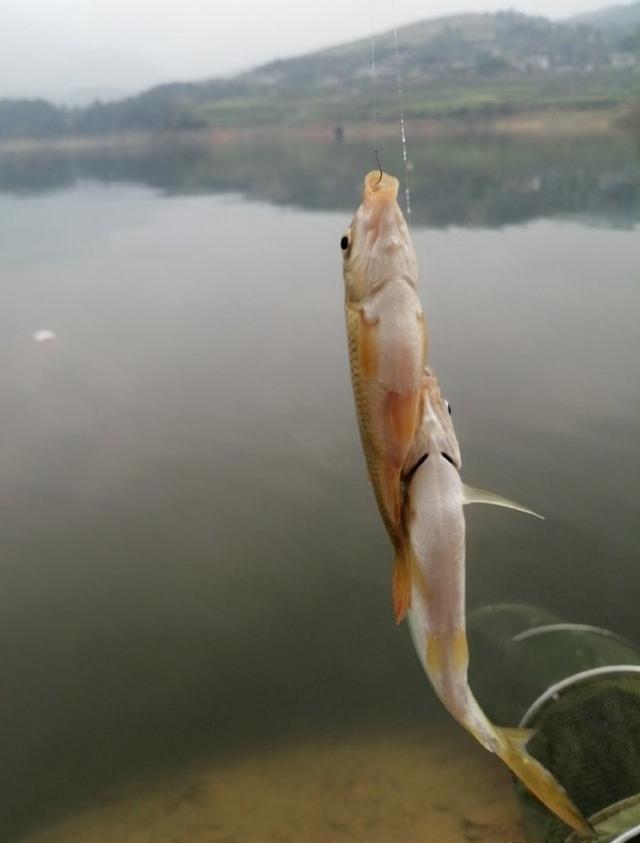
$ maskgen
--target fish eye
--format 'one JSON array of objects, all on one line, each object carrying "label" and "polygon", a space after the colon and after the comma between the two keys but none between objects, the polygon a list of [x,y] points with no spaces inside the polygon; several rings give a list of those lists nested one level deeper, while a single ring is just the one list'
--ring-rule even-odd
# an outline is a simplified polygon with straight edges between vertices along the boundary
[{"label": "fish eye", "polygon": [[340,247],[343,252],[346,252],[349,247],[350,243],[350,239],[348,235],[348,234],[345,233],[342,237],[340,241]]}]

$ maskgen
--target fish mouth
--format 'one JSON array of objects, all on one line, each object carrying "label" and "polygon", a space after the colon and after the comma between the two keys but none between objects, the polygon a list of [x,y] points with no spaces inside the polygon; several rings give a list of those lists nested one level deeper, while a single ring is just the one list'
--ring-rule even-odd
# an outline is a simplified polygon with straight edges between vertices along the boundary
[{"label": "fish mouth", "polygon": [[391,175],[379,170],[368,172],[364,179],[363,202],[366,206],[373,207],[377,205],[384,205],[391,202],[395,203],[397,199],[399,184],[398,179]]},{"label": "fish mouth", "polygon": [[366,227],[376,240],[380,237],[387,240],[395,235],[402,219],[402,215],[397,202],[399,183],[398,179],[387,173],[378,170],[369,172],[365,177],[362,201],[362,207],[365,213]]}]

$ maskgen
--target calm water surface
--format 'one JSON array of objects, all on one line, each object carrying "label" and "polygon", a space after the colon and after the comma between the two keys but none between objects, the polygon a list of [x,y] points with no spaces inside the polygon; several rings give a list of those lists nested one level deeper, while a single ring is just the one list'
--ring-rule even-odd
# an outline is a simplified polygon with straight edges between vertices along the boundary
[{"label": "calm water surface", "polygon": [[[354,735],[367,722],[387,731],[439,715],[405,630],[393,627],[390,603],[390,551],[364,474],[348,378],[338,241],[358,198],[358,183],[369,162],[363,145],[290,145],[127,155],[1,159],[0,168],[0,388],[3,424],[0,442],[0,652],[2,657],[0,832],[3,841],[93,797],[114,782],[205,756],[247,754],[297,736]],[[515,498],[548,515],[544,524],[487,508],[468,514],[468,607],[506,600],[538,604],[569,620],[605,625],[639,641],[637,551],[640,466],[640,161],[631,141],[614,136],[582,144],[470,140],[416,145],[414,240],[421,268],[421,290],[430,325],[432,363],[452,404],[467,480]],[[36,344],[31,335],[43,327],[57,332],[57,342]]]}]

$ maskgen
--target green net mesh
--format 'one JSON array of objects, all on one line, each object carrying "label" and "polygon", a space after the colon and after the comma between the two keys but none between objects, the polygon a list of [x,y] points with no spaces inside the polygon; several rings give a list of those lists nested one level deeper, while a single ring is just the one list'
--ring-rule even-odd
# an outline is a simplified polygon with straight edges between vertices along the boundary
[{"label": "green net mesh", "polygon": [[[567,624],[538,608],[513,604],[485,608],[470,615],[468,627],[471,659],[469,676],[472,689],[489,717],[499,725],[516,725],[520,723],[535,730],[527,750],[552,771],[587,817],[605,811],[607,825],[598,829],[600,841],[612,841],[632,825],[633,817],[611,806],[623,800],[639,801],[631,807],[640,815],[640,655],[633,645],[608,631],[582,625]],[[528,839],[541,843],[563,843],[571,832],[518,783]]]},{"label": "green net mesh", "polygon": [[596,667],[619,664],[640,665],[640,655],[634,645],[607,631],[589,626],[563,623],[555,616],[536,607],[514,604],[502,604],[484,607],[471,614],[468,621],[468,632],[470,651],[469,681],[475,695],[490,719],[500,725],[517,725],[530,705],[551,686],[571,675]]},{"label": "green net mesh", "polygon": [[[569,687],[556,698],[550,699],[527,724],[536,731],[528,746],[529,752],[553,772],[571,795],[586,816],[590,816],[624,799],[640,794],[640,673],[598,675]],[[527,828],[534,838],[554,843],[566,840],[568,829],[518,784]]]}]

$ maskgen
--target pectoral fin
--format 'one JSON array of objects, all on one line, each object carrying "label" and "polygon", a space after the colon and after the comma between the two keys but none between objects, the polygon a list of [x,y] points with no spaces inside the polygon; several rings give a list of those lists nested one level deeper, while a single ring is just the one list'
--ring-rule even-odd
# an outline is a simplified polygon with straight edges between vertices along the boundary
[{"label": "pectoral fin", "polygon": [[397,624],[401,623],[410,607],[411,597],[411,573],[409,559],[402,549],[397,551],[394,562],[392,580],[392,588],[393,604],[395,619]]},{"label": "pectoral fin", "polygon": [[462,488],[463,500],[463,504],[479,503],[503,507],[515,510],[535,517],[544,520],[543,516],[524,506],[494,493],[476,488],[463,484]]}]

